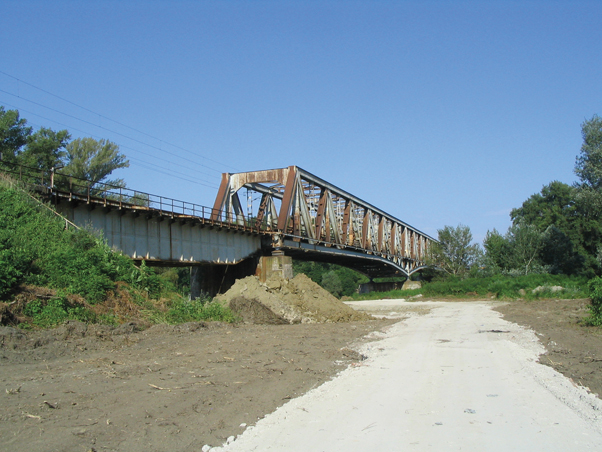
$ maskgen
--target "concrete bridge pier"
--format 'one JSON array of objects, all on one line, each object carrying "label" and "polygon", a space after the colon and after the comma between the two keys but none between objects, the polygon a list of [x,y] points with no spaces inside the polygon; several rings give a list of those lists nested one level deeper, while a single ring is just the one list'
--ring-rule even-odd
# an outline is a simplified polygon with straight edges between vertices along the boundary
[{"label": "concrete bridge pier", "polygon": [[270,256],[261,256],[258,263],[256,274],[259,278],[261,282],[266,282],[267,279],[274,274],[278,274],[283,279],[293,279],[293,270],[292,257],[281,254],[274,254]]}]

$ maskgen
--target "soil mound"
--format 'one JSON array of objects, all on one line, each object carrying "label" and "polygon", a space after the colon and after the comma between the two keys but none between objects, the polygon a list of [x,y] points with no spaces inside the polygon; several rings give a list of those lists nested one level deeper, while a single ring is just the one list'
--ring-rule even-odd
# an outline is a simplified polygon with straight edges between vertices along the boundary
[{"label": "soil mound", "polygon": [[240,296],[230,300],[229,305],[230,309],[242,318],[245,323],[262,324],[285,324],[289,323],[288,321],[265,306],[257,299],[250,299]]},{"label": "soil mound", "polygon": [[238,280],[226,293],[215,297],[218,301],[229,306],[233,311],[242,317],[245,322],[252,323],[324,323],[343,322],[373,319],[368,315],[354,310],[346,305],[303,274],[299,274],[289,281],[276,276],[267,279],[266,283],[261,283],[257,277],[251,276]]}]

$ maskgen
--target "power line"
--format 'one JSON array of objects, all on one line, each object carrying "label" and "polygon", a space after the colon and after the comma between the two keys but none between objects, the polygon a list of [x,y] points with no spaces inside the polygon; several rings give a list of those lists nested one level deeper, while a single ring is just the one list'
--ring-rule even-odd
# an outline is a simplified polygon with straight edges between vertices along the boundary
[{"label": "power line", "polygon": [[[136,165],[149,170],[159,173],[167,175],[171,177],[177,177],[168,173],[159,169],[150,168],[145,165],[150,165],[157,166],[146,162],[137,161]],[[189,179],[185,177],[178,177],[177,179],[185,181],[199,185],[217,190],[219,187],[215,185],[210,185],[200,182]],[[132,160],[136,161],[139,159],[133,158]],[[166,170],[172,172],[174,170]]]},{"label": "power line", "polygon": [[[60,111],[23,97],[0,89],[0,92],[10,95],[47,109],[85,123],[87,124],[118,135],[122,137],[143,145],[166,153],[173,156],[216,172],[221,173],[221,171],[215,169],[181,156],[175,153],[168,151],[156,146],[149,144],[115,131],[93,123],[91,122]],[[53,121],[57,122],[51,119],[47,119]]]},{"label": "power line", "polygon": [[[80,132],[98,139],[103,139],[100,136],[85,130],[74,127],[71,125],[60,122],[54,119],[43,116],[37,113],[33,112],[29,110],[23,109],[7,102],[2,101],[2,104],[19,110],[33,115],[45,120],[54,122],[56,124],[66,127],[70,130],[72,130]],[[151,154],[147,154],[148,156],[183,168],[190,169],[189,167]],[[120,144],[119,146],[122,148],[129,149],[135,152],[141,152],[134,148],[130,147],[126,145]],[[27,122],[31,124],[40,128],[45,126],[33,123],[28,119]],[[214,177],[214,175],[198,171],[199,173],[210,177]],[[192,163],[196,163],[195,162],[185,159]]]},{"label": "power line", "polygon": [[20,79],[12,75],[0,70],[0,73],[17,81],[47,94],[70,104],[102,118],[146,136],[166,143],[173,147],[188,153],[220,165],[236,170],[234,167],[212,159],[174,144],[162,140],[147,133],[132,127],[96,112],[71,101]]},{"label": "power line", "polygon": [[[211,183],[208,181],[203,179],[197,180],[188,179],[189,175],[170,169],[160,167],[161,170],[141,165],[139,162],[137,165],[152,171],[167,175],[176,179],[182,180],[210,188],[217,189],[218,187],[214,185],[208,185],[201,182]],[[82,130],[46,117],[42,116],[38,114],[21,108],[20,110],[46,120],[51,121],[57,124],[68,128],[91,136],[95,138],[102,138],[93,134],[88,131]],[[189,169],[189,167],[152,155],[147,155],[150,157],[184,168]],[[129,159],[144,163],[159,168],[158,165],[130,156]],[[131,150],[138,153],[140,151],[125,145],[118,145],[122,148]],[[34,123],[28,120],[27,123],[40,128],[45,126]],[[2,104],[13,108],[20,108],[18,107],[6,102],[2,102]],[[213,177],[213,175],[201,172],[197,172],[206,176]],[[175,176],[174,174],[178,174],[186,177]]]}]

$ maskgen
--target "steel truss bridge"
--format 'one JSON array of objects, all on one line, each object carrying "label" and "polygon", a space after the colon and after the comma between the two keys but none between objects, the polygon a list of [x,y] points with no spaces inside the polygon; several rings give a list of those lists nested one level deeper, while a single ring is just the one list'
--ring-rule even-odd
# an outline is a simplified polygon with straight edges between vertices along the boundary
[{"label": "steel truss bridge", "polygon": [[[374,206],[296,166],[272,170],[224,174],[213,208],[104,184],[97,184],[53,172],[44,172],[24,167],[8,167],[6,162],[0,170],[32,187],[55,205],[58,213],[75,225],[101,231],[108,244],[134,259],[144,260],[151,265],[184,266],[210,264],[237,264],[249,261],[253,257],[285,254],[295,259],[334,263],[357,270],[370,277],[407,276],[424,268],[427,252],[434,239]],[[246,190],[245,204],[239,197]],[[245,273],[253,266],[247,263]]]},{"label": "steel truss bridge", "polygon": [[[335,263],[355,269],[371,277],[377,277],[401,275],[407,276],[424,268],[427,251],[434,239],[393,216],[316,176],[296,166],[286,168],[240,173],[226,173],[222,175],[222,180],[212,212],[212,220],[223,219],[229,223],[252,226],[255,231],[270,235],[272,252],[280,252],[298,259]],[[246,209],[239,195],[243,188],[247,190]]]}]

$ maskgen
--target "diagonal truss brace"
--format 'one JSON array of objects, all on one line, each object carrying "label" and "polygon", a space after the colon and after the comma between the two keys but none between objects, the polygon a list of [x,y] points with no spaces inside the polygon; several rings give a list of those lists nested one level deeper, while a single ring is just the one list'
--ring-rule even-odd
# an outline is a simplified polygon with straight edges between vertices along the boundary
[{"label": "diagonal truss brace", "polygon": [[[278,234],[298,242],[304,242],[342,249],[353,249],[388,260],[408,273],[417,268],[423,266],[429,244],[436,240],[368,203],[296,166],[285,168],[251,172],[224,174],[213,209],[212,218],[241,223],[247,222],[255,226],[258,232]],[[238,194],[243,187],[262,196],[257,208],[245,219]]]}]

